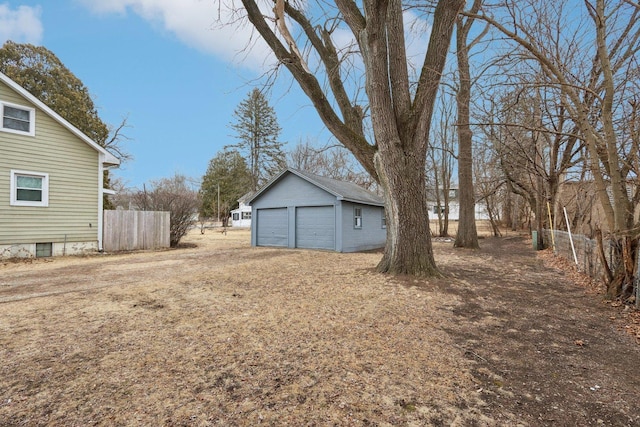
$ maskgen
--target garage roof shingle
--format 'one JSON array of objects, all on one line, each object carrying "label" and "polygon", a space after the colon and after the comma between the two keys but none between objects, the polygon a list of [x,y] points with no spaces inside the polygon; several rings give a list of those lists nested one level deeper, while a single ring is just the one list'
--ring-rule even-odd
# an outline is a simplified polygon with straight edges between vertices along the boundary
[{"label": "garage roof shingle", "polygon": [[361,187],[354,183],[341,181],[330,178],[317,175],[291,168],[287,168],[273,178],[247,200],[247,204],[249,204],[266,190],[289,173],[293,174],[322,189],[335,196],[338,200],[342,200],[362,204],[378,206],[384,206],[384,202],[383,198],[372,192]]}]

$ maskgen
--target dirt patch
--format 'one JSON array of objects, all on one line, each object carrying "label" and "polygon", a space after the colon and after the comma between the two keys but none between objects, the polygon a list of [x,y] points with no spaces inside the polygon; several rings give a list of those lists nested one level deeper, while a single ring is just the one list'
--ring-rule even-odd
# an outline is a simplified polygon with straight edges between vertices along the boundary
[{"label": "dirt patch", "polygon": [[0,424],[13,425],[363,425],[639,425],[640,384],[629,368],[640,365],[640,348],[614,325],[612,307],[569,281],[562,271],[546,268],[521,239],[483,239],[480,251],[454,250],[448,242],[434,242],[436,257],[447,278],[436,281],[391,278],[374,272],[380,253],[341,254],[313,251],[251,248],[246,230],[189,235],[186,243],[197,246],[168,251],[75,258],[71,257],[0,264]]},{"label": "dirt patch", "polygon": [[[446,329],[459,345],[463,347],[483,400],[494,419],[516,420],[532,425],[610,425],[617,426],[640,425],[640,376],[634,375],[632,366],[638,366],[640,349],[633,338],[620,332],[615,322],[622,310],[605,301],[595,285],[569,269],[562,262],[552,265],[553,257],[548,253],[538,257],[521,238],[485,239],[482,249],[471,256],[450,249],[444,259],[445,268],[456,280],[448,284],[448,289],[463,301],[452,310],[459,320]],[[463,257],[465,261],[463,268],[454,257]]]}]

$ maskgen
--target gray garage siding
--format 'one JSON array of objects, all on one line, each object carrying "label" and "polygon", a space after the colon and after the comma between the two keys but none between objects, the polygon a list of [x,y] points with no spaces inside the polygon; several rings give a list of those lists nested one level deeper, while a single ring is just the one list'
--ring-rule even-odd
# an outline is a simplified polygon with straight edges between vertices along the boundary
[{"label": "gray garage siding", "polygon": [[298,207],[296,210],[296,221],[295,225],[296,247],[298,248],[335,250],[335,210],[334,206],[313,206],[309,207]]},{"label": "gray garage siding", "polygon": [[289,242],[288,223],[288,213],[287,208],[267,208],[265,209],[256,209],[255,224],[257,231],[257,235],[256,246],[266,246],[287,247]]},{"label": "gray garage siding", "polygon": [[[293,248],[326,249],[341,252],[351,252],[383,247],[386,239],[386,229],[382,228],[383,202],[380,197],[349,182],[343,182],[302,172],[292,169],[286,169],[255,193],[247,202],[252,207],[253,213],[251,242],[253,246],[275,246]],[[356,204],[363,210],[363,229],[354,231],[353,223],[353,208]]]},{"label": "gray garage siding", "polygon": [[[367,250],[379,248],[385,246],[386,236],[386,229],[382,227],[382,220],[384,213],[384,208],[376,206],[364,205],[347,202],[342,202],[342,252],[351,252]],[[362,228],[358,229],[354,227],[354,209],[356,206],[362,208]]]},{"label": "gray garage siding", "polygon": [[269,191],[262,194],[256,199],[251,202],[252,208],[257,209],[264,207],[303,206],[311,206],[334,205],[336,201],[335,197],[322,189],[293,175],[286,175],[280,180],[272,185],[269,189]]}]

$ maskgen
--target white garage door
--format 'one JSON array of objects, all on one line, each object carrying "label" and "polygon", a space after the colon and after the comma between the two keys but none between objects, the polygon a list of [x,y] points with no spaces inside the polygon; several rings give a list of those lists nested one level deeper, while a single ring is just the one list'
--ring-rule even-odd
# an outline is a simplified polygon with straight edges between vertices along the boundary
[{"label": "white garage door", "polygon": [[272,209],[258,209],[256,214],[257,232],[257,246],[271,246],[288,247],[288,221],[287,208],[274,208]]},{"label": "white garage door", "polygon": [[300,248],[317,249],[324,249],[335,250],[335,213],[334,206],[320,206],[316,207],[298,207],[296,210],[296,247]]}]

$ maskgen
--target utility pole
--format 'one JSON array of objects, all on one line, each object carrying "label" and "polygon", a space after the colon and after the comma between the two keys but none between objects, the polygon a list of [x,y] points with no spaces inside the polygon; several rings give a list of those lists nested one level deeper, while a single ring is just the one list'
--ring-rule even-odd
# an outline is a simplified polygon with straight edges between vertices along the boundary
[{"label": "utility pole", "polygon": [[217,205],[218,220],[218,224],[220,221],[220,186],[218,182],[217,185],[217,201],[218,207]]}]

